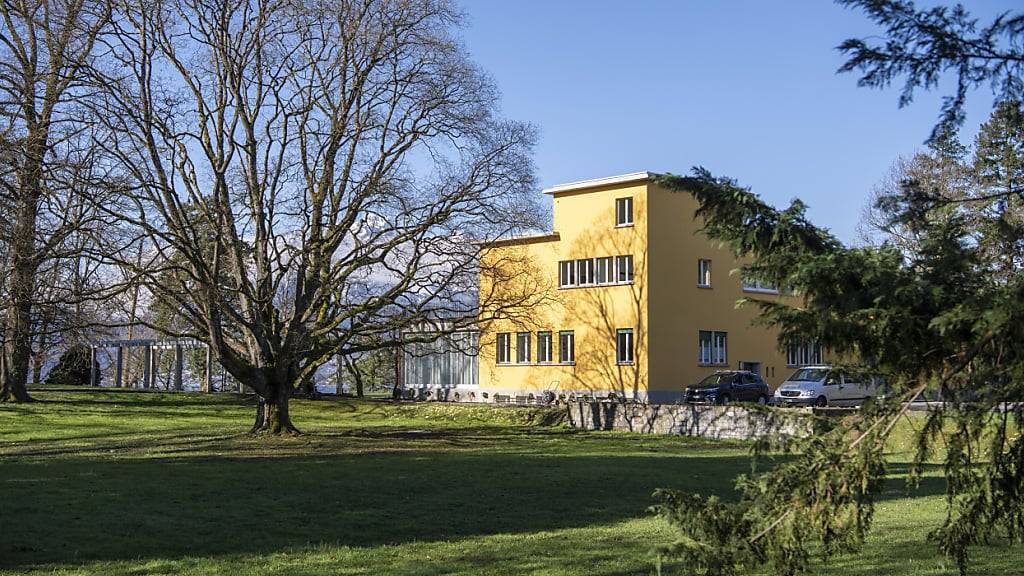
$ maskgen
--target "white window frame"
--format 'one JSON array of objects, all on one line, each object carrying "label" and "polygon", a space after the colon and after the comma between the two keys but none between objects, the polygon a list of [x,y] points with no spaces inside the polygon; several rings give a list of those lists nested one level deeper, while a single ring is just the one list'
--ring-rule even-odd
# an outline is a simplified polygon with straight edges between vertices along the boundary
[{"label": "white window frame", "polygon": [[539,331],[537,334],[537,363],[551,363],[553,350],[552,335],[551,331]]},{"label": "white window frame", "polygon": [[724,366],[728,365],[727,337],[727,332],[721,331],[717,331],[699,330],[698,337],[698,365],[707,366]]},{"label": "white window frame", "polygon": [[559,287],[563,288],[568,287],[572,287],[576,285],[576,265],[574,260],[559,261]]},{"label": "white window frame", "polygon": [[778,286],[771,284],[760,279],[748,277],[747,275],[743,275],[742,284],[742,291],[771,294],[779,294]]},{"label": "white window frame", "polygon": [[559,364],[566,364],[568,365],[575,364],[575,343],[574,332],[570,330],[559,331]]},{"label": "white window frame", "polygon": [[698,279],[697,286],[701,288],[710,288],[712,284],[711,283],[712,278],[711,274],[712,268],[712,261],[709,259],[698,259]]},{"label": "white window frame", "polygon": [[633,255],[619,255],[615,257],[615,284],[629,284],[633,282],[634,278]]},{"label": "white window frame", "polygon": [[504,332],[506,333],[498,333],[496,340],[496,364],[511,364],[511,333]]},{"label": "white window frame", "polygon": [[635,346],[632,328],[616,329],[616,363],[619,365],[632,365],[634,362],[634,354]]},{"label": "white window frame", "polygon": [[531,364],[531,340],[532,334],[529,332],[516,332],[516,364]]},{"label": "white window frame", "polygon": [[595,284],[595,264],[594,259],[579,259],[575,261],[576,267],[576,286],[589,286]]},{"label": "white window frame", "polygon": [[634,222],[633,211],[633,197],[625,197],[623,198],[617,198],[615,202],[615,211],[616,215],[615,217],[616,227],[628,227],[633,226]]},{"label": "white window frame", "polygon": [[797,367],[813,365],[821,365],[824,361],[824,356],[823,347],[816,342],[805,342],[798,344],[793,344],[787,347],[787,367]]},{"label": "white window frame", "polygon": [[615,258],[611,256],[595,258],[595,283],[599,285],[614,284],[615,274]]}]

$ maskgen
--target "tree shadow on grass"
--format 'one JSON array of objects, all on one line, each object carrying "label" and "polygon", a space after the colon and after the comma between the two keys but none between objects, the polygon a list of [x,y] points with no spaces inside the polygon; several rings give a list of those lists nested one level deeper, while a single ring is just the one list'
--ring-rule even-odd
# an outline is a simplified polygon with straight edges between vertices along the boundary
[{"label": "tree shadow on grass", "polygon": [[748,468],[746,457],[665,458],[636,456],[586,457],[427,451],[314,458],[234,459],[12,461],[0,468],[0,482],[6,494],[0,502],[0,532],[6,535],[0,547],[0,566],[11,568],[38,564],[230,554],[266,553],[313,544],[368,546],[454,539],[487,534],[529,532],[602,524],[642,516],[656,487],[672,487],[706,491],[731,487],[719,479],[732,477]]}]

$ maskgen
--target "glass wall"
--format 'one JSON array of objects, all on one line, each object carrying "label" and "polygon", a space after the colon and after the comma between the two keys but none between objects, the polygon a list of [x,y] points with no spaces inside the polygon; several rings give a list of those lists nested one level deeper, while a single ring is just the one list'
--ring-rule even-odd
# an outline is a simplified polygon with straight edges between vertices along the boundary
[{"label": "glass wall", "polygon": [[478,364],[479,332],[460,332],[433,342],[412,344],[405,351],[403,360],[404,372],[404,386],[408,388],[470,386],[478,385]]}]

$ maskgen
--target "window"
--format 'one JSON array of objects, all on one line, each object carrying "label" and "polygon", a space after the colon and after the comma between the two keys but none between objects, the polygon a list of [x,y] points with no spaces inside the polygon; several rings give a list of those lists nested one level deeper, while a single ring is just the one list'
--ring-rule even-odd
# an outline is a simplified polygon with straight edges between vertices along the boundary
[{"label": "window", "polygon": [[758,292],[777,293],[779,292],[777,285],[761,279],[745,274],[743,277],[742,288],[746,291]]},{"label": "window", "polygon": [[632,255],[616,256],[616,281],[619,283],[629,283],[633,282],[633,259]]},{"label": "window", "polygon": [[727,333],[715,331],[702,331],[699,331],[699,338],[698,363],[702,365],[727,365]]},{"label": "window", "polygon": [[559,334],[559,362],[565,364],[575,363],[574,334],[572,331],[561,331]]},{"label": "window", "polygon": [[594,259],[581,259],[576,261],[577,269],[577,285],[590,285],[594,284]]},{"label": "window", "polygon": [[497,341],[496,362],[499,364],[506,364],[510,362],[511,356],[511,333],[497,333]]},{"label": "window", "polygon": [[616,199],[616,226],[620,227],[633,225],[633,198],[631,197]]},{"label": "window", "polygon": [[576,285],[575,276],[575,272],[576,270],[574,261],[561,261],[559,264],[559,287],[568,287]]},{"label": "window", "polygon": [[794,344],[787,347],[787,366],[794,367],[819,364],[823,364],[823,350],[821,345],[814,342],[807,342],[799,344]]},{"label": "window", "polygon": [[531,352],[530,348],[531,344],[531,334],[528,332],[517,332],[516,349],[517,353],[516,362],[520,364],[528,364],[531,360]]},{"label": "window", "polygon": [[596,284],[608,284],[614,282],[614,261],[613,257],[602,257],[596,259]]},{"label": "window", "polygon": [[552,360],[552,332],[537,332],[537,363],[550,363]]},{"label": "window", "polygon": [[633,255],[622,255],[613,257],[606,257],[559,261],[559,287],[564,288],[571,287],[628,283],[632,283],[634,279]]},{"label": "window", "polygon": [[616,333],[616,359],[618,364],[632,364],[634,360],[633,329],[618,329]]},{"label": "window", "polygon": [[707,259],[698,259],[698,287],[703,287],[707,288],[711,287],[711,260]]}]

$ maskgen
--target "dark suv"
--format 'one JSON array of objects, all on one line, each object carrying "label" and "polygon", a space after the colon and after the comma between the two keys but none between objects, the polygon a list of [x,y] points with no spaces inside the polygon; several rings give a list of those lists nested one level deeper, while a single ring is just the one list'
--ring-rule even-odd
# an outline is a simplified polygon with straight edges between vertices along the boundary
[{"label": "dark suv", "polygon": [[732,402],[755,402],[759,404],[766,404],[770,397],[771,393],[766,383],[757,374],[747,371],[720,371],[705,378],[697,384],[688,386],[685,392],[685,402],[690,403],[702,403],[726,405]]}]

